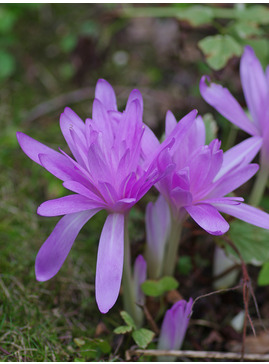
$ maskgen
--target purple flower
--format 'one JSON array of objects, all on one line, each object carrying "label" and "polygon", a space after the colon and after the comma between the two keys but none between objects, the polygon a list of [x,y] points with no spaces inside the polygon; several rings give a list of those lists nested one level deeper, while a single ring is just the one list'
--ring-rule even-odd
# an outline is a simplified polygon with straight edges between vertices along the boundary
[{"label": "purple flower", "polygon": [[[174,217],[181,219],[188,213],[199,225],[209,233],[215,235],[223,234],[229,229],[229,225],[219,212],[224,212],[252,224],[269,229],[269,215],[264,212],[253,207],[242,203],[243,199],[239,197],[225,197],[252,177],[258,169],[258,164],[249,164],[259,149],[262,142],[260,138],[256,136],[246,140],[224,153],[220,148],[220,142],[216,139],[208,145],[204,145],[205,139],[204,123],[201,117],[197,117],[186,133],[180,143],[176,142],[167,152],[166,157],[170,164],[173,163],[177,166],[166,176],[155,185],[164,196],[172,209]],[[166,133],[168,140],[178,125],[172,113],[168,111],[166,119]]]},{"label": "purple flower", "polygon": [[97,261],[96,276],[96,301],[101,312],[105,313],[114,305],[119,293],[122,275],[124,250],[124,224],[125,216],[131,208],[158,180],[167,169],[160,161],[167,148],[152,156],[150,162],[145,152],[152,144],[156,142],[149,128],[142,123],[143,101],[139,90],[133,90],[130,95],[124,112],[117,111],[116,97],[113,89],[109,83],[102,79],[97,82],[92,113],[92,119],[86,119],[85,124],[71,109],[66,108],[60,118],[60,127],[67,143],[75,159],[73,159],[63,151],[57,152],[24,134],[20,132],[16,134],[22,149],[28,156],[62,181],[64,187],[73,192],[73,194],[60,198],[44,202],[38,207],[37,214],[44,216],[56,216],[65,215],[60,220],[51,234],[40,249],[36,259],[35,271],[37,280],[45,281],[51,278],[58,272],[66,258],[79,232],[85,223],[100,210],[105,209],[108,213],[100,238]]},{"label": "purple flower", "polygon": [[262,138],[263,142],[261,146],[261,164],[269,167],[269,110],[268,106],[269,100],[269,65],[265,74],[260,63],[253,50],[250,46],[246,46],[241,59],[240,68],[240,73],[242,85],[247,105],[252,118],[250,119],[236,100],[232,95],[227,88],[224,88],[220,85],[213,83],[209,85],[205,82],[210,80],[208,76],[203,76],[200,82],[200,91],[203,98],[222,115],[234,124],[246,132],[254,136]]},{"label": "purple flower", "polygon": [[157,279],[160,278],[165,250],[166,244],[169,236],[171,225],[171,219],[169,206],[163,196],[159,194],[159,196],[155,203],[149,202],[146,208],[146,232],[147,238],[146,253],[146,257],[148,265],[149,277],[153,279]]},{"label": "purple flower", "polygon": [[161,331],[159,339],[158,348],[160,350],[178,350],[181,348],[188,326],[192,307],[193,301],[191,297],[188,302],[184,300],[181,300],[175,303],[171,308],[172,309],[167,310],[162,324]]}]

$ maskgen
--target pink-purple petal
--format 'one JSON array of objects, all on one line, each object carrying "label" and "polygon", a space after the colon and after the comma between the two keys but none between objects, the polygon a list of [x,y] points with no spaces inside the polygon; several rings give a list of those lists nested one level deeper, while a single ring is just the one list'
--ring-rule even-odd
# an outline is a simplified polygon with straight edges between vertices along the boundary
[{"label": "pink-purple petal", "polygon": [[97,261],[95,286],[96,292],[96,299],[99,309],[103,313],[107,313],[115,303],[118,297],[120,288],[122,275],[124,254],[124,214],[113,213],[108,215],[102,231],[99,243]]},{"label": "pink-purple petal", "polygon": [[262,138],[258,136],[253,137],[249,138],[238,144],[226,151],[223,155],[223,163],[221,168],[215,178],[215,181],[219,179],[228,172],[232,170],[234,167],[239,164],[249,164],[259,151],[262,145]]},{"label": "pink-purple petal", "polygon": [[67,195],[69,196],[62,197],[57,199],[49,200],[41,204],[37,209],[37,213],[42,216],[58,216],[62,215],[71,214],[87,210],[98,208],[102,208],[104,205],[100,204],[100,203],[83,196],[79,195]]},{"label": "pink-purple petal", "polygon": [[80,230],[89,219],[99,211],[99,208],[91,211],[87,211],[71,214],[65,216],[58,222],[53,231],[38,252],[35,265],[36,279],[39,281],[45,281],[50,279],[59,271],[67,256]]},{"label": "pink-purple petal", "polygon": [[260,167],[256,164],[252,164],[244,166],[244,163],[242,168],[240,166],[230,173],[228,173],[219,179],[215,184],[211,191],[208,195],[208,198],[218,197],[222,197],[233,191],[239,187],[247,181],[256,173],[259,168]]},{"label": "pink-purple petal", "polygon": [[103,79],[99,79],[96,85],[95,94],[95,98],[101,101],[104,106],[105,106],[106,110],[112,110],[117,111],[117,107],[116,96],[113,88],[107,81]]},{"label": "pink-purple petal", "polygon": [[175,117],[171,111],[169,109],[166,114],[165,125],[165,133],[166,137],[171,134],[175,127],[176,127],[177,123],[177,121]]},{"label": "pink-purple petal", "polygon": [[217,110],[217,111],[234,124],[246,132],[252,135],[259,135],[259,131],[247,116],[242,108],[236,100],[232,95],[227,88],[225,88],[220,85],[211,82],[208,86],[205,80],[210,81],[209,77],[203,76],[200,82],[200,92],[202,96],[206,102]]},{"label": "pink-purple petal", "polygon": [[220,211],[224,213],[228,214],[246,222],[251,224],[262,228],[269,229],[269,214],[268,214],[261,210],[252,206],[242,203],[237,205],[218,204],[214,204],[215,207]]},{"label": "pink-purple petal", "polygon": [[54,155],[44,154],[39,154],[39,156],[40,164],[47,170],[52,174],[63,181],[71,179],[74,180],[79,179],[79,175],[70,161],[64,156],[59,153],[58,154],[60,155],[52,156]]},{"label": "pink-purple petal", "polygon": [[228,231],[229,225],[225,219],[221,216],[216,208],[208,204],[197,204],[195,205],[186,206],[185,208],[191,217],[195,220],[197,224],[209,233],[213,235],[221,235]]},{"label": "pink-purple petal", "polygon": [[255,54],[253,49],[249,46],[246,46],[243,54],[241,58],[240,67],[240,75],[245,98],[250,112],[257,127],[258,128],[262,129],[263,124],[269,121],[268,117],[269,113],[265,110],[268,108],[269,91],[269,87],[263,70],[261,64]]},{"label": "pink-purple petal", "polygon": [[42,165],[39,158],[39,154],[46,154],[52,157],[53,158],[57,158],[57,160],[65,161],[65,158],[58,152],[52,149],[32,138],[25,134],[21,132],[17,132],[17,139],[21,148],[27,156],[40,165]]}]

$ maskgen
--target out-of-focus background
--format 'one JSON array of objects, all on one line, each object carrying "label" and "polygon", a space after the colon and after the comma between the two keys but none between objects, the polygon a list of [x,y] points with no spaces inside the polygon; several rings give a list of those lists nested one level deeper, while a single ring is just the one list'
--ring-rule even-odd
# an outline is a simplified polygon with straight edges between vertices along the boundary
[{"label": "out-of-focus background", "polygon": [[[103,77],[112,84],[116,92],[120,110],[124,106],[130,91],[136,87],[142,92],[144,100],[144,121],[161,137],[164,130],[165,113],[169,108],[179,119],[195,107],[205,118],[209,137],[216,135],[221,138],[224,149],[247,136],[242,131],[238,132],[202,100],[199,91],[199,80],[204,73],[228,88],[245,107],[239,76],[239,64],[244,45],[251,44],[264,66],[269,63],[269,9],[267,5],[201,5],[181,4],[159,5],[105,4],[0,4],[0,360],[5,361],[75,361],[124,359],[123,349],[135,344],[112,333],[113,329],[122,323],[119,314],[121,298],[108,315],[101,315],[97,309],[94,296],[94,281],[97,244],[106,213],[101,212],[84,227],[61,270],[56,277],[45,283],[35,281],[34,262],[39,248],[49,235],[58,219],[38,217],[36,207],[45,200],[66,195],[62,183],[26,157],[19,147],[16,138],[16,131],[21,131],[53,148],[66,148],[59,126],[59,117],[65,106],[69,106],[84,119],[90,116],[96,81]],[[187,338],[187,348],[209,350],[228,349],[224,344],[232,338],[240,344],[241,336],[230,324],[230,320],[243,308],[241,294],[232,292],[200,304],[196,318],[205,320],[193,328]],[[209,291],[212,284],[211,276],[214,246],[211,238],[203,236],[202,245],[197,232],[191,244],[183,242],[183,258],[176,274],[184,295],[194,297]],[[147,197],[132,212],[131,234],[134,256],[143,251],[145,238],[144,225],[144,209]],[[268,318],[268,290],[258,287],[258,300],[261,305],[261,314]],[[268,200],[264,199],[263,206],[268,209]],[[254,278],[258,273],[254,268]]]}]

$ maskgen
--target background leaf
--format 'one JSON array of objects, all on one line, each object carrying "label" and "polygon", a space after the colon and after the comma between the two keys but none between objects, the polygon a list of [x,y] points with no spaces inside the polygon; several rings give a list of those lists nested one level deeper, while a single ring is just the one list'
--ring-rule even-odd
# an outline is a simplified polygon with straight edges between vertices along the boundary
[{"label": "background leaf", "polygon": [[264,264],[263,265],[259,273],[258,280],[258,285],[262,286],[269,285],[269,261]]},{"label": "background leaf", "polygon": [[216,35],[214,36],[210,36],[206,37],[199,42],[198,45],[205,55],[207,62],[212,69],[218,70],[224,67],[229,59],[234,56],[240,56],[242,52],[242,47],[234,38],[229,35]]},{"label": "background leaf", "polygon": [[132,327],[130,326],[121,326],[117,327],[115,330],[114,328],[114,333],[117,334],[124,334],[132,331]]},{"label": "background leaf", "polygon": [[126,326],[130,326],[132,328],[136,328],[136,326],[133,319],[132,318],[126,311],[121,311],[120,314],[122,318],[125,322],[128,325]]},{"label": "background leaf", "polygon": [[163,295],[165,292],[176,289],[179,285],[176,279],[172,277],[167,276],[165,277],[164,277],[158,281],[150,280],[145,281],[141,286],[143,292],[148,296],[157,297]]},{"label": "background leaf", "polygon": [[[236,246],[239,250],[243,258],[246,263],[251,263],[255,265],[260,265],[265,262],[269,260],[269,230],[263,229],[249,224],[239,220],[234,220],[230,225],[229,235],[231,239]],[[232,248],[228,246],[226,246],[227,251],[235,256],[236,254]]]},{"label": "background leaf", "polygon": [[137,345],[143,349],[145,349],[149,344],[152,340],[155,334],[150,330],[144,328],[140,328],[142,329],[136,330],[132,333],[132,336]]}]

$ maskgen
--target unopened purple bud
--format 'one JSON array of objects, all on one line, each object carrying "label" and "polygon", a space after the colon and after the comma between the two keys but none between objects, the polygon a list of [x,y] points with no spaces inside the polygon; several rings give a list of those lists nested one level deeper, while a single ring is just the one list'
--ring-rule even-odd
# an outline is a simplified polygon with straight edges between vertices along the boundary
[{"label": "unopened purple bud", "polygon": [[159,339],[158,349],[163,350],[178,350],[181,348],[188,326],[192,307],[193,301],[191,297],[188,302],[184,300],[181,300],[175,303],[166,313],[163,322]]}]

